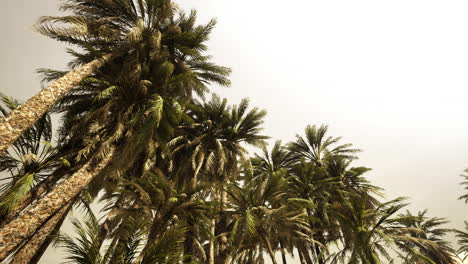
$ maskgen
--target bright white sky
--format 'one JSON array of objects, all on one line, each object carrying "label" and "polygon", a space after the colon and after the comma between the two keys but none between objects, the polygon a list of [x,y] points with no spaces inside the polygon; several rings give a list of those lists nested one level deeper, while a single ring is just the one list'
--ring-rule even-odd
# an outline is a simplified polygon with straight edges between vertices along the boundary
[{"label": "bright white sky", "polygon": [[[216,89],[217,93],[235,103],[244,97],[249,97],[253,105],[269,110],[265,133],[276,139],[290,140],[308,124],[328,124],[332,136],[343,136],[343,142],[349,142],[364,150],[357,164],[374,168],[369,176],[373,183],[384,187],[389,197],[411,196],[412,210],[429,209],[430,215],[448,217],[452,222],[451,227],[462,228],[468,207],[456,198],[462,194],[459,175],[468,165],[468,103],[468,1],[403,0],[383,1],[367,0],[291,1],[261,0],[193,0],[177,2],[184,8],[197,8],[201,22],[215,16],[219,22],[213,34],[209,52],[217,63],[233,68],[231,88]],[[31,26],[39,16],[57,14],[57,0],[3,0],[0,12],[3,39],[0,43],[0,91],[25,100],[39,89],[38,79],[33,70],[40,67],[64,68],[68,59],[65,55],[63,47],[32,32]]]}]

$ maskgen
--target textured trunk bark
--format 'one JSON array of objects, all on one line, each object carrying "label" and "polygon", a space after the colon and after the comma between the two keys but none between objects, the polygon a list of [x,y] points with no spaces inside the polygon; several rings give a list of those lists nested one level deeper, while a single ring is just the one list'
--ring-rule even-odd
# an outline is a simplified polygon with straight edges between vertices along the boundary
[{"label": "textured trunk bark", "polygon": [[4,152],[23,132],[29,128],[53,105],[62,97],[76,86],[79,82],[104,65],[109,60],[114,56],[110,54],[107,54],[101,58],[97,59],[71,71],[64,76],[55,81],[46,88],[42,90],[10,113],[7,117],[0,121],[0,153]]},{"label": "textured trunk bark", "polygon": [[209,264],[213,264],[216,262],[214,261],[215,255],[215,230],[216,220],[214,219],[211,220],[210,233],[209,252]]},{"label": "textured trunk bark", "polygon": [[74,202],[73,200],[72,203],[68,210],[62,217],[62,218],[57,224],[49,237],[46,238],[46,240],[36,252],[36,253],[33,257],[30,262],[30,264],[37,264],[42,257],[49,246],[53,241],[54,237],[58,234],[59,234],[61,228],[69,212],[72,209]]},{"label": "textured trunk bark", "polygon": [[[15,255],[11,263],[12,264],[31,264],[34,258],[36,264],[42,255],[37,253],[43,253],[47,247],[51,240],[50,236],[55,230],[59,231],[58,230],[66,216],[74,203],[70,202],[61,209],[40,228],[28,241]],[[46,246],[44,246],[47,240],[49,241]],[[41,252],[38,251],[42,248]]]},{"label": "textured trunk bark", "polygon": [[105,168],[112,159],[115,149],[112,149],[105,159],[101,160],[98,164],[94,166],[95,160],[89,161],[80,169],[69,178],[64,181],[30,207],[16,218],[6,225],[0,231],[0,261],[2,261],[16,248],[26,239],[28,238],[56,212],[62,208],[82,190],[86,187],[93,178],[104,168]]}]

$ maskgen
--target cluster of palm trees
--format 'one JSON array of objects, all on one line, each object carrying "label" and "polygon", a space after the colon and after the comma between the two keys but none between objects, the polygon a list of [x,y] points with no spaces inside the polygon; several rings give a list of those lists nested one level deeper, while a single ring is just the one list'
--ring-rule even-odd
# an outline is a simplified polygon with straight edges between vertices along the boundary
[{"label": "cluster of palm trees", "polygon": [[[5,174],[0,183],[0,260],[15,263],[37,263],[53,240],[66,249],[70,263],[182,263],[237,264],[264,263],[268,257],[275,264],[278,256],[284,264],[293,256],[301,263],[409,263],[446,264],[455,263],[456,252],[443,237],[451,230],[441,227],[447,222],[443,219],[426,217],[426,210],[415,215],[401,210],[407,205],[403,198],[385,201],[380,188],[371,184],[364,175],[371,169],[351,166],[359,151],[350,144],[340,144],[340,138],[327,135],[327,127],[311,125],[292,142],[284,144],[278,141],[269,149],[266,143],[267,137],[261,133],[266,111],[251,107],[246,99],[234,106],[210,92],[209,85],[228,86],[230,69],[211,63],[206,44],[215,23],[214,19],[203,26],[196,23],[196,12],[185,13],[169,0],[65,0],[60,7],[70,15],[40,18],[36,30],[49,37],[76,46],[76,50],[68,50],[74,59],[70,62],[71,71],[40,70],[48,87],[21,105],[7,96],[2,96],[0,128],[0,170]],[[77,238],[60,233],[60,228],[72,207],[82,207],[85,213],[84,220],[72,219]],[[462,247],[460,252],[468,252],[468,234],[458,231]],[[101,204],[103,217],[98,219],[90,208],[92,202]],[[61,117],[60,128],[53,130],[51,118],[54,113]],[[260,148],[259,154],[249,155],[248,146]]]}]

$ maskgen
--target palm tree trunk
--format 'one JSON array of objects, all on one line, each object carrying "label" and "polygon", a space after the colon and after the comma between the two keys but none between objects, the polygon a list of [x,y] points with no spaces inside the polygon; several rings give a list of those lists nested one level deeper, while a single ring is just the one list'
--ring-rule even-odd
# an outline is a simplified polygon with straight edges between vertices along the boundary
[{"label": "palm tree trunk", "polygon": [[61,209],[51,218],[31,237],[26,244],[22,246],[16,254],[11,262],[13,264],[31,264],[34,258],[36,264],[52,240],[50,236],[54,231],[58,231],[65,218],[72,206],[73,202],[71,200],[68,204]]},{"label": "palm tree trunk", "polygon": [[112,159],[115,149],[112,149],[105,158],[95,165],[96,161],[93,159],[89,161],[73,175],[61,183],[51,191],[12,221],[3,227],[0,231],[0,262],[4,259],[27,238],[28,238],[56,212],[62,208],[90,183],[89,182],[105,168]]},{"label": "palm tree trunk", "polygon": [[30,262],[30,264],[37,264],[40,260],[46,251],[49,246],[54,240],[54,238],[58,235],[63,224],[69,212],[73,207],[74,201],[73,201],[68,209],[68,212],[67,212],[63,215],[61,220],[56,224],[55,228],[51,233],[46,239],[39,249],[37,250],[35,254],[32,258]]},{"label": "palm tree trunk", "polygon": [[49,108],[55,104],[58,100],[75,87],[78,83],[104,65],[109,60],[114,56],[111,54],[106,54],[102,58],[96,59],[78,68],[71,71],[64,76],[55,81],[46,88],[42,90],[10,113],[7,117],[0,121],[0,153],[4,152],[23,132],[29,128],[42,116],[47,112]]},{"label": "palm tree trunk", "polygon": [[210,232],[209,251],[209,264],[214,264],[215,252],[215,230],[216,220],[213,218],[211,221]]}]

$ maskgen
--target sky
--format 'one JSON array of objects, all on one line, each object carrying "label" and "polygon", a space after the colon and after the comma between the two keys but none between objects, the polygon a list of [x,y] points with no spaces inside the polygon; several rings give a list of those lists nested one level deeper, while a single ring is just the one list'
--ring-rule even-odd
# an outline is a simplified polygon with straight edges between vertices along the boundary
[{"label": "sky", "polygon": [[[446,217],[452,222],[447,227],[462,228],[468,206],[456,199],[463,194],[460,175],[468,165],[468,88],[468,2],[463,0],[398,0],[388,1],[340,0],[318,1],[291,0],[287,1],[271,0],[181,0],[176,2],[184,9],[197,8],[201,23],[216,17],[218,22],[210,40],[209,51],[216,63],[232,68],[232,85],[228,88],[212,88],[217,93],[235,104],[242,98],[250,98],[252,106],[268,110],[264,133],[275,139],[290,141],[309,124],[328,124],[331,136],[343,136],[342,143],[352,143],[363,151],[355,165],[373,168],[368,176],[372,183],[384,187],[388,199],[403,196],[410,197],[412,211],[428,209],[430,216]],[[41,89],[36,69],[41,68],[65,69],[69,58],[64,51],[66,47],[33,32],[32,24],[42,15],[58,15],[58,0],[3,0],[0,15],[2,38],[0,42],[0,92],[25,100]],[[58,259],[52,253],[45,257],[50,261]]]}]

